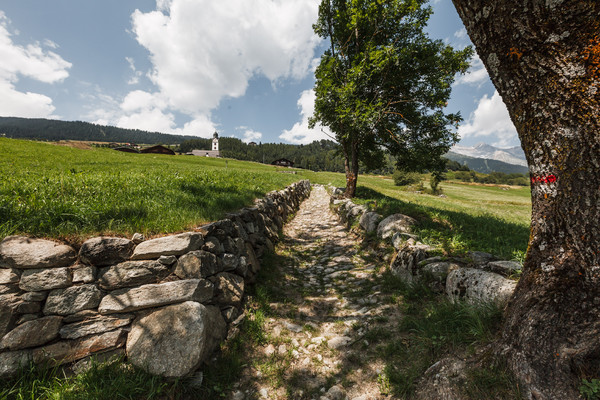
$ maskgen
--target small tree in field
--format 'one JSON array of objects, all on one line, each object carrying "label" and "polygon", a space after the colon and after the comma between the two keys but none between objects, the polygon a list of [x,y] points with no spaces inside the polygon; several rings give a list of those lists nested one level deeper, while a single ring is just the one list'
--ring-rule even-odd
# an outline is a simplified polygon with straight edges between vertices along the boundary
[{"label": "small tree in field", "polygon": [[563,0],[453,0],[465,27],[507,108],[519,135],[529,166],[531,184],[532,214],[530,239],[522,275],[507,309],[502,348],[513,370],[525,385],[528,397],[536,399],[575,399],[579,397],[578,385],[582,378],[598,378],[600,374],[600,117],[600,0],[567,1]]},{"label": "small tree in field", "polygon": [[445,162],[440,158],[457,140],[456,133],[450,129],[462,119],[458,113],[444,113],[451,91],[451,86],[457,73],[466,71],[472,51],[470,47],[457,52],[440,41],[431,40],[423,31],[431,14],[431,8],[423,6],[427,0],[323,0],[320,6],[318,22],[314,26],[315,32],[331,44],[324,54],[316,71],[316,98],[314,115],[310,122],[312,127],[319,121],[331,130],[342,147],[345,159],[346,183],[346,197],[354,197],[360,160],[369,168],[376,168],[381,161],[384,148],[397,157],[398,167],[405,170],[442,170]]}]

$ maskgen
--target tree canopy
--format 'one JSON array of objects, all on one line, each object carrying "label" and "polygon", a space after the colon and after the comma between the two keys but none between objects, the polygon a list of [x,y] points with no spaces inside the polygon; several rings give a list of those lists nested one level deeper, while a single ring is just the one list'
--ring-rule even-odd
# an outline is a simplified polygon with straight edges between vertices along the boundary
[{"label": "tree canopy", "polygon": [[329,41],[329,47],[323,55],[316,71],[316,97],[314,117],[309,121],[313,127],[319,122],[330,129],[343,149],[347,182],[346,196],[353,197],[360,161],[370,168],[379,168],[384,149],[395,155],[399,168],[415,170],[444,168],[441,157],[457,139],[456,132],[451,129],[461,121],[460,113],[446,113],[444,109],[450,96],[451,86],[457,73],[466,71],[472,51],[470,47],[458,51],[438,40],[431,40],[424,30],[432,11],[430,7],[425,7],[426,0],[323,0],[319,9],[319,18],[314,27],[316,33]]}]

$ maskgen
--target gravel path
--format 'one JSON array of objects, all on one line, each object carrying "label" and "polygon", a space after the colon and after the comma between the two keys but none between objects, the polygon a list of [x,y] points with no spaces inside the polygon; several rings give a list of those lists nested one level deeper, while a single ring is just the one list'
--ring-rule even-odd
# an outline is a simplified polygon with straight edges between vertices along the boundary
[{"label": "gravel path", "polygon": [[383,293],[377,272],[378,265],[368,260],[372,257],[360,250],[360,241],[346,229],[329,207],[329,196],[323,186],[314,186],[310,196],[301,206],[294,219],[285,226],[283,240],[277,249],[281,273],[281,301],[269,304],[272,312],[266,319],[267,342],[256,350],[252,363],[247,367],[236,391],[230,395],[234,399],[270,399],[363,400],[390,399],[382,372],[385,366],[378,355],[382,348],[372,343],[381,341],[377,335],[386,325],[397,324],[399,316],[389,294]]}]

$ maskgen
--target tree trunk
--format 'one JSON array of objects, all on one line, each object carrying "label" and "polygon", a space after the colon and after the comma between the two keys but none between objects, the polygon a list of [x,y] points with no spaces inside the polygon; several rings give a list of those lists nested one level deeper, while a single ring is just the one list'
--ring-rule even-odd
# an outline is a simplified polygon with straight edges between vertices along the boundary
[{"label": "tree trunk", "polygon": [[559,0],[453,0],[466,29],[504,102],[515,125],[528,161],[532,184],[532,218],[530,239],[522,276],[507,309],[503,335],[503,351],[515,373],[524,383],[529,399],[574,399],[578,397],[578,387],[581,378],[600,378],[600,193],[598,180],[600,173],[600,3],[596,0],[569,1]]},{"label": "tree trunk", "polygon": [[346,183],[346,189],[343,197],[350,198],[354,198],[356,190],[358,173],[359,169],[358,148],[358,144],[353,142],[349,144],[350,149],[345,149],[345,161]]}]

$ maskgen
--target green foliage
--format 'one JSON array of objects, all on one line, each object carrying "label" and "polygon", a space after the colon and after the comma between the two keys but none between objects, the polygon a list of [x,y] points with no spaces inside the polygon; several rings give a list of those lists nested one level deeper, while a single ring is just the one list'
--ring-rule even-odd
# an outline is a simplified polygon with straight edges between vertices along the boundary
[{"label": "green foliage", "polygon": [[319,9],[319,20],[314,26],[316,34],[330,41],[330,47],[324,54],[316,71],[316,96],[314,117],[309,121],[312,126],[319,122],[328,127],[341,145],[346,159],[355,173],[359,159],[366,165],[375,166],[381,158],[384,148],[396,157],[397,164],[405,170],[442,169],[445,162],[440,158],[458,138],[452,129],[461,119],[459,114],[445,114],[443,110],[450,96],[451,86],[457,73],[466,71],[472,51],[470,47],[457,52],[439,40],[433,41],[423,32],[432,11],[430,7],[424,7],[426,0],[323,0]]},{"label": "green foliage", "polygon": [[433,194],[437,194],[441,192],[441,188],[440,190],[439,185],[441,181],[446,179],[445,175],[440,171],[435,171],[431,173],[430,182],[430,186]]},{"label": "green foliage", "polygon": [[0,381],[0,398],[8,400],[39,399],[83,400],[140,399],[180,398],[183,390],[181,381],[168,381],[163,378],[152,375],[130,364],[124,363],[122,359],[115,359],[101,363],[92,359],[90,368],[81,374],[73,376],[65,376],[58,367],[52,369],[32,365],[24,370],[14,379]]},{"label": "green foliage", "polygon": [[65,121],[42,119],[31,119],[11,117],[0,117],[0,134],[4,134],[7,138],[41,140],[53,141],[64,140],[111,142],[146,144],[176,144],[188,139],[193,139],[193,136],[174,135],[156,132],[151,132],[100,125],[78,121]]},{"label": "green foliage", "polygon": [[[269,164],[276,159],[285,158],[294,162],[296,167],[318,171],[344,172],[343,159],[338,143],[328,140],[320,140],[307,145],[297,145],[278,143],[261,143],[257,145],[249,145],[236,138],[219,138],[219,146],[223,157]],[[211,139],[194,139],[182,142],[178,150],[182,152],[190,152],[195,149],[210,149]],[[380,173],[390,173],[393,169],[391,161],[387,161],[385,166],[381,169]]]},{"label": "green foliage", "polygon": [[588,380],[583,378],[579,387],[579,392],[585,399],[589,400],[593,400],[600,399],[600,379],[594,379]]},{"label": "green foliage", "polygon": [[415,184],[421,182],[421,175],[415,172],[410,172],[398,169],[397,168],[392,176],[395,186],[405,186]]}]

